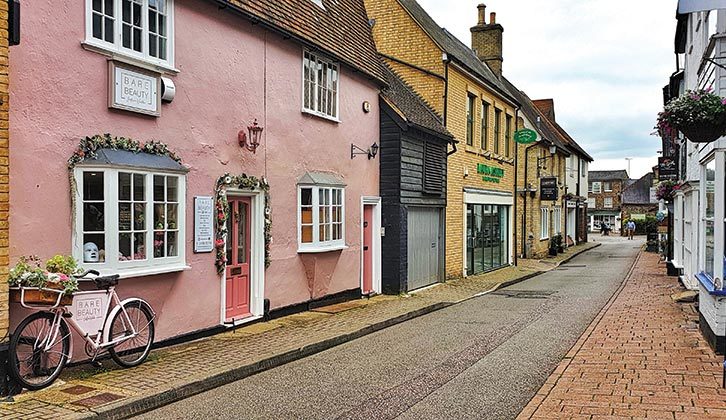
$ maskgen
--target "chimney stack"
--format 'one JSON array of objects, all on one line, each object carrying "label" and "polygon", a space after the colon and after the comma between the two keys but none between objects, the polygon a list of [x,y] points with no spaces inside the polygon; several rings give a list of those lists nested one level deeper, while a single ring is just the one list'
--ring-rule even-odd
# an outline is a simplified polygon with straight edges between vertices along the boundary
[{"label": "chimney stack", "polygon": [[503,27],[496,23],[496,12],[490,13],[490,22],[487,24],[485,20],[485,7],[484,3],[477,6],[478,10],[478,24],[470,29],[472,36],[472,49],[476,51],[478,58],[483,62],[490,67],[493,72],[497,77],[501,78],[503,58],[502,53],[502,49]]}]

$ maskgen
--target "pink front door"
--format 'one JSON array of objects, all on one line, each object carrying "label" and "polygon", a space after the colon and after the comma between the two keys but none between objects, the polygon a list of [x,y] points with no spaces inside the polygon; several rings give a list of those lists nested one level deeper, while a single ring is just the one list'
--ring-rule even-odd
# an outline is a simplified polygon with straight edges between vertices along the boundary
[{"label": "pink front door", "polygon": [[373,235],[372,231],[373,227],[373,205],[364,205],[363,232],[363,284],[362,291],[364,295],[373,292]]},{"label": "pink front door", "polygon": [[230,198],[228,202],[230,210],[227,226],[226,256],[227,260],[226,275],[226,319],[241,318],[251,315],[250,308],[250,278],[249,274],[250,260],[250,198]]}]

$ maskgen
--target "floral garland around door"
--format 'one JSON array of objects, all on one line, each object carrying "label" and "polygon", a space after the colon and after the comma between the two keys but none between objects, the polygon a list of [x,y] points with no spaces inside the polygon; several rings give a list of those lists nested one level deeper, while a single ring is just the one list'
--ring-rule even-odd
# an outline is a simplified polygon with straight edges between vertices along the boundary
[{"label": "floral garland around door", "polygon": [[215,237],[216,260],[215,263],[217,271],[220,276],[224,271],[227,263],[225,248],[225,241],[227,233],[227,221],[229,217],[229,210],[227,196],[226,192],[227,188],[236,188],[250,190],[254,190],[258,189],[264,192],[265,222],[264,228],[265,248],[265,267],[268,268],[270,264],[270,253],[271,231],[270,206],[269,185],[265,178],[258,178],[244,174],[233,176],[227,173],[219,178],[216,183],[215,192],[215,207],[217,211]]}]

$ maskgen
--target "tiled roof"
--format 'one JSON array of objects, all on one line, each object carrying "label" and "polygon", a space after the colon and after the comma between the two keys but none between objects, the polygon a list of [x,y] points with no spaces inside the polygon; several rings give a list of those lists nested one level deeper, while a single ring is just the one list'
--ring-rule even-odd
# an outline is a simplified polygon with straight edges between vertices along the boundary
[{"label": "tiled roof", "polygon": [[398,0],[402,7],[406,10],[428,35],[450,58],[481,79],[495,91],[516,105],[516,101],[508,92],[504,85],[495,75],[488,66],[479,59],[474,51],[459,40],[445,29],[439,26],[423,8],[414,0]]},{"label": "tiled roof", "polygon": [[227,3],[250,20],[261,23],[298,39],[304,43],[311,44],[345,64],[366,74],[382,84],[385,79],[383,67],[374,44],[363,0],[322,0],[323,8],[308,0],[228,0]]},{"label": "tiled roof", "polygon": [[623,190],[622,195],[622,200],[623,204],[650,204],[650,189],[653,185],[654,174],[651,172],[642,177]]},{"label": "tiled roof", "polygon": [[[535,129],[541,138],[552,141],[557,147],[565,151],[569,154],[569,149],[563,141],[560,134],[551,123],[547,119],[543,117],[525,92],[521,91],[506,78],[501,78],[504,84],[520,104],[520,109],[522,113],[531,123],[535,125]],[[540,124],[537,123],[539,118]]]},{"label": "tiled roof", "polygon": [[533,103],[540,113],[552,124],[555,129],[562,137],[564,142],[576,153],[580,155],[590,162],[594,160],[554,119],[554,101],[550,98],[545,100],[534,100]]},{"label": "tiled roof", "polygon": [[626,170],[604,170],[602,171],[589,171],[588,176],[590,181],[607,181],[620,180],[622,181],[630,179]]},{"label": "tiled roof", "polygon": [[381,96],[392,105],[407,122],[445,137],[449,140],[453,139],[453,135],[444,127],[442,121],[420,96],[416,93],[392,71],[386,67],[386,80],[388,83],[388,88],[384,89]]}]

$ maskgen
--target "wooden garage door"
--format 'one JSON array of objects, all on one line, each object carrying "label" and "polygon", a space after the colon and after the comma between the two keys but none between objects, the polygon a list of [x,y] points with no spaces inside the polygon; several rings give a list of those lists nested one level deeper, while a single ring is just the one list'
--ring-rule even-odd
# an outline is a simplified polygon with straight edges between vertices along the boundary
[{"label": "wooden garage door", "polygon": [[441,208],[408,208],[408,291],[433,284],[440,281],[440,265],[442,261],[441,228]]}]

